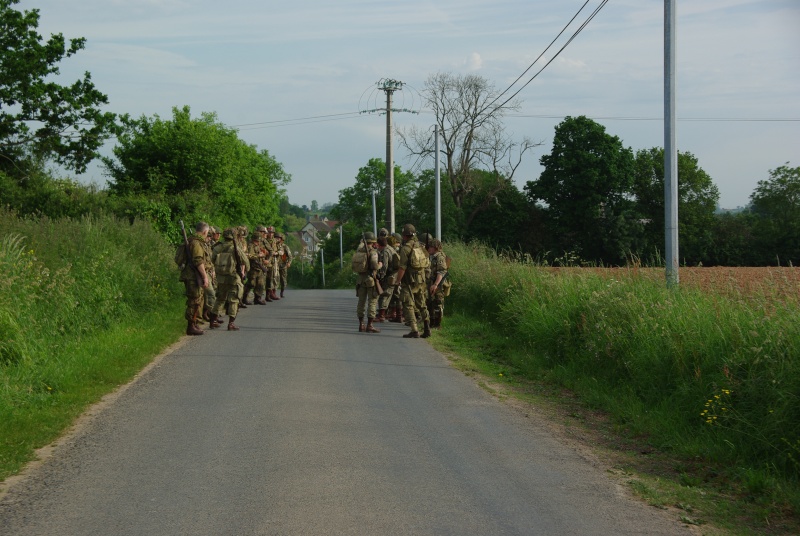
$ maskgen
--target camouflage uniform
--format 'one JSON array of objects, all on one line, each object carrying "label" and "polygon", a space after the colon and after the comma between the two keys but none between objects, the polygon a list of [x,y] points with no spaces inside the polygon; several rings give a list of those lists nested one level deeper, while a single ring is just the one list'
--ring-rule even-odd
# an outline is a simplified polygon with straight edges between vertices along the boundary
[{"label": "camouflage uniform", "polygon": [[254,302],[257,304],[266,304],[264,297],[266,293],[266,281],[265,262],[267,262],[265,250],[261,246],[261,240],[259,234],[254,234],[248,246],[247,255],[250,265],[250,269],[248,273],[247,282],[244,287],[242,299],[244,303],[249,304],[249,294],[252,289],[254,293]]},{"label": "camouflage uniform", "polygon": [[378,306],[378,316],[376,319],[380,322],[386,321],[388,312],[388,319],[392,319],[396,314],[399,315],[397,309],[391,309],[390,304],[397,287],[396,275],[399,264],[399,255],[394,247],[388,244],[388,232],[383,234],[385,230],[383,228],[379,233],[381,237],[386,239],[387,243],[383,249],[379,247],[378,252],[379,260],[383,265],[378,271],[377,275],[383,290],[379,297]]},{"label": "camouflage uniform", "polygon": [[288,271],[293,259],[291,249],[284,241],[284,235],[281,233],[276,233],[275,236],[279,240],[277,244],[276,259],[278,266],[278,278],[280,289],[280,297],[283,298],[288,282]]},{"label": "camouflage uniform", "polygon": [[188,323],[186,333],[192,335],[203,334],[202,330],[198,329],[196,324],[202,315],[202,309],[204,301],[204,289],[197,280],[202,278],[199,271],[196,267],[207,266],[207,251],[205,247],[206,236],[204,232],[197,232],[190,237],[184,251],[185,262],[183,264],[180,276],[180,280],[184,283],[186,300],[185,317]]},{"label": "camouflage uniform", "polygon": [[226,229],[223,235],[225,240],[217,244],[213,251],[213,258],[219,281],[218,296],[214,311],[215,315],[219,316],[226,312],[229,317],[228,331],[232,331],[240,329],[233,323],[238,313],[239,305],[243,292],[243,286],[241,278],[242,271],[249,271],[249,261],[246,254],[239,246],[237,240],[237,231],[233,229]]},{"label": "camouflage uniform", "polygon": [[426,337],[430,335],[429,317],[426,302],[425,274],[423,270],[417,270],[411,267],[411,259],[412,249],[420,246],[414,235],[414,225],[406,224],[403,235],[404,242],[399,252],[399,269],[404,271],[401,281],[401,298],[405,320],[411,329],[410,333],[403,336],[407,338],[416,338],[420,336],[417,324],[417,314],[419,314],[424,324],[424,332],[421,337]]},{"label": "camouflage uniform", "polygon": [[441,249],[441,242],[435,239],[430,242],[429,251],[434,250],[430,257],[430,275],[428,279],[429,292],[428,295],[428,307],[431,320],[431,327],[437,328],[441,326],[441,322],[443,315],[445,297],[449,295],[451,284],[448,274],[447,258]]},{"label": "camouflage uniform", "polygon": [[[373,233],[369,232],[364,235],[366,239],[360,243],[357,251],[368,253],[367,272],[357,273],[357,280],[356,289],[358,298],[357,311],[360,332],[378,333],[379,331],[373,324],[376,314],[378,294],[374,279],[372,275],[380,266],[378,258],[378,253],[373,246],[376,242]],[[365,312],[367,313],[368,321],[366,328],[363,323]],[[366,248],[364,242],[367,242]]]}]

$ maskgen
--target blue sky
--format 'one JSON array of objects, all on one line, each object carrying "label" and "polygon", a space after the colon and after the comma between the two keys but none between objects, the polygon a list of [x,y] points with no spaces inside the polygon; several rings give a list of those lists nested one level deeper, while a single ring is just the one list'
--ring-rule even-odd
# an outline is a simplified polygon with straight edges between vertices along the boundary
[{"label": "blue sky", "polygon": [[[427,77],[437,72],[480,74],[502,91],[526,69],[581,7],[585,0],[454,0],[389,2],[381,0],[297,0],[290,2],[227,0],[22,0],[16,9],[41,9],[40,34],[87,38],[87,48],[61,65],[66,84],[88,69],[98,88],[109,96],[109,111],[170,118],[172,106],[189,105],[195,117],[204,111],[217,112],[220,121],[231,127],[259,123],[240,130],[240,138],[270,152],[293,178],[286,191],[292,204],[336,202],[339,190],[351,186],[359,169],[373,157],[385,158],[385,116],[354,113],[385,98],[376,89],[376,82],[387,77],[407,84],[394,104],[420,107],[414,89],[421,90]],[[721,191],[721,207],[744,206],[758,181],[786,162],[800,166],[800,4],[797,0],[678,0],[678,149],[694,153]],[[523,102],[519,116],[506,119],[509,134],[545,142],[528,157],[514,178],[520,187],[540,174],[539,157],[549,152],[555,126],[567,115],[592,117],[634,150],[663,146],[663,0],[611,0],[585,29],[518,97]],[[433,116],[423,111],[393,115],[398,127],[433,125]],[[395,140],[395,162],[406,170],[415,164]],[[104,184],[100,168],[94,165],[80,180]],[[579,21],[601,2],[590,0]],[[350,114],[304,121],[296,119]]]}]

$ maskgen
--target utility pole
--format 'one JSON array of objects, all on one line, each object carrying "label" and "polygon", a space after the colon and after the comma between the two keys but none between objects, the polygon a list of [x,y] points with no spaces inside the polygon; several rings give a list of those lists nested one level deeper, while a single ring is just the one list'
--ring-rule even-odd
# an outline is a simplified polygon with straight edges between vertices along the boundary
[{"label": "utility pole", "polygon": [[[362,108],[362,101],[359,101],[360,113],[386,113],[386,190],[385,194],[386,208],[386,215],[385,224],[390,233],[394,233],[396,225],[395,218],[394,187],[394,169],[392,135],[392,112],[406,112],[418,114],[419,110],[411,109],[403,107],[399,108],[393,108],[392,100],[394,93],[398,91],[403,92],[404,83],[393,79],[383,78],[376,85],[378,90],[386,93],[386,108],[377,108],[377,101],[370,110]],[[364,104],[371,104],[372,98],[376,93],[371,93],[370,99]],[[412,87],[412,94],[417,92]]]},{"label": "utility pole", "polygon": [[385,92],[386,96],[386,226],[390,233],[395,233],[394,181],[393,158],[392,127],[392,96],[395,91],[402,89],[403,83],[399,81],[390,79],[384,79],[379,89]]},{"label": "utility pole", "polygon": [[676,0],[665,0],[664,23],[664,38],[665,42],[664,53],[664,122],[665,134],[664,151],[665,165],[664,169],[665,199],[665,237],[666,281],[668,287],[677,287],[679,283],[678,210],[678,167],[676,133],[676,99],[675,95],[676,79]]},{"label": "utility pole", "polygon": [[442,239],[441,219],[441,196],[440,173],[439,144],[439,127],[437,123],[435,126],[435,228],[436,238],[440,240]]}]

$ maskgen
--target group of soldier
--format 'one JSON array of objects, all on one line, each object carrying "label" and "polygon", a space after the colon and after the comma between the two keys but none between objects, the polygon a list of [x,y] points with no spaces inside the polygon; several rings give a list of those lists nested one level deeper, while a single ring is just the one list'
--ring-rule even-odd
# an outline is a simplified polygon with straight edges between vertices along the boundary
[{"label": "group of soldier", "polygon": [[[211,329],[217,328],[223,324],[223,316],[228,315],[227,331],[238,331],[235,321],[239,309],[255,304],[261,305],[284,298],[288,271],[292,261],[292,253],[285,243],[283,234],[275,231],[274,227],[258,226],[248,240],[248,229],[244,226],[227,228],[223,231],[204,222],[197,222],[192,236],[186,237],[184,232],[185,243],[177,249],[175,261],[181,269],[180,279],[185,285],[187,300],[185,314],[187,322],[186,335],[200,335],[204,333],[201,324],[208,323]],[[248,299],[253,291],[253,301]]]},{"label": "group of soldier", "polygon": [[[450,293],[449,260],[443,252],[441,241],[426,233],[417,238],[414,224],[405,224],[402,234],[391,234],[385,229],[380,229],[377,239],[371,231],[364,234],[356,254],[367,254],[365,271],[358,273],[356,291],[358,297],[357,312],[359,323],[359,332],[376,333],[381,331],[373,324],[383,322],[404,322],[411,330],[403,338],[428,338],[431,334],[431,328],[440,328],[444,309],[444,299]],[[421,323],[422,333],[418,330]]]}]

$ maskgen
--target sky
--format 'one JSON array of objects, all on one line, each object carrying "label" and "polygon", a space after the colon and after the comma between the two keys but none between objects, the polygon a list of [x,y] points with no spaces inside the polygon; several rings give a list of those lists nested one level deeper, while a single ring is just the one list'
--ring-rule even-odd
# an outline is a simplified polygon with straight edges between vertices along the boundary
[{"label": "sky", "polygon": [[[427,78],[435,73],[478,74],[502,92],[538,58],[586,0],[407,0],[402,2],[378,0],[226,0],[22,0],[15,9],[40,9],[39,33],[46,37],[54,33],[87,39],[86,49],[60,64],[64,85],[89,71],[98,89],[109,96],[108,112],[169,119],[174,107],[190,106],[193,117],[214,111],[222,123],[238,130],[241,139],[269,152],[292,178],[285,191],[294,205],[336,203],[339,191],[353,185],[359,168],[386,155],[386,116],[361,111],[385,107],[385,96],[377,87],[382,79],[403,81],[403,90],[394,94],[394,106],[415,111],[392,114],[396,128],[431,128],[435,120],[420,97]],[[769,179],[769,171],[787,163],[800,167],[800,3],[796,0],[677,0],[677,144],[680,151],[693,153],[719,189],[721,208],[744,206],[759,181]],[[520,188],[541,174],[540,157],[550,152],[555,128],[566,116],[584,115],[595,120],[634,151],[664,146],[664,0],[611,0],[570,44],[518,94],[522,109],[505,120],[508,134],[515,139],[529,138],[543,144],[528,154],[513,179]],[[512,88],[514,92],[547,62],[602,1],[591,0],[552,49]],[[410,158],[394,136],[394,162],[404,170],[432,169],[435,164]],[[102,166],[94,165],[77,180],[105,185]],[[110,156],[113,141],[102,150]]]}]

